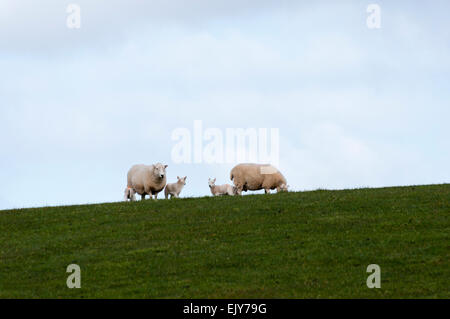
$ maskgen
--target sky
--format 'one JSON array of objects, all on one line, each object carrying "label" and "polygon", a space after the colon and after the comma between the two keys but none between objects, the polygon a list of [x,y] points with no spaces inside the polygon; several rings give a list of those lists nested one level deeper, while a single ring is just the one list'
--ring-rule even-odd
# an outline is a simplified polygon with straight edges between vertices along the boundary
[{"label": "sky", "polygon": [[[450,182],[450,25],[448,0],[426,3],[407,1],[316,1],[312,2],[255,0],[129,1],[61,1],[1,0],[0,6],[0,209],[122,201],[128,169],[134,164],[167,163],[168,182],[174,182],[177,176],[188,176],[181,197],[209,196],[208,178],[217,177],[217,184],[230,183],[229,173],[234,163],[176,163],[170,154],[176,142],[172,138],[173,131],[183,127],[193,132],[194,121],[200,120],[205,128],[268,128],[279,128],[279,168],[293,191],[446,183]],[[367,28],[367,5],[379,4],[381,28]],[[80,28],[67,28],[67,5],[76,3],[80,9]]]}]

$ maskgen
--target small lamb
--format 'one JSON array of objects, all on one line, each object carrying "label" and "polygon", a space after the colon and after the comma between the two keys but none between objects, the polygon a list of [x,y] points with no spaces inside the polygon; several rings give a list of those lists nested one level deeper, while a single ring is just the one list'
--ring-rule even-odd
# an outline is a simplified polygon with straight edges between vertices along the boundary
[{"label": "small lamb", "polygon": [[127,187],[124,192],[124,200],[126,201],[131,200],[129,201],[134,201],[136,200],[135,196],[136,192],[133,188]]},{"label": "small lamb", "polygon": [[216,178],[212,179],[209,178],[208,180],[208,184],[210,188],[212,195],[216,196],[221,195],[228,195],[232,196],[235,195],[236,191],[234,187],[231,185],[227,184],[219,185],[215,185]]},{"label": "small lamb", "polygon": [[177,198],[178,198],[181,191],[186,184],[186,180],[187,176],[180,178],[178,175],[177,177],[178,181],[175,183],[173,183],[167,184],[164,190],[166,200],[167,199],[168,199],[170,194],[170,198],[174,197]]}]

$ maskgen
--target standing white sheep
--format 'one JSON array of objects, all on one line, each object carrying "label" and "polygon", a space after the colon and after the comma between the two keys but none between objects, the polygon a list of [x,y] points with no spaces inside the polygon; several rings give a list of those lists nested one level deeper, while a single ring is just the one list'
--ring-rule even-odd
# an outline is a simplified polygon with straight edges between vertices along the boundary
[{"label": "standing white sheep", "polygon": [[174,183],[167,184],[164,190],[166,200],[167,199],[168,199],[170,194],[170,198],[174,197],[177,198],[178,198],[181,191],[186,184],[186,180],[187,176],[180,178],[178,175],[177,177],[177,181],[178,182]]},{"label": "standing white sheep", "polygon": [[270,193],[270,190],[277,189],[277,192],[283,191],[287,191],[288,188],[287,183],[285,178],[279,170],[270,164],[255,164],[250,163],[246,164],[237,164],[231,171],[230,178],[234,183],[238,195],[240,195],[242,191],[253,190],[259,190],[264,189],[266,193]]},{"label": "standing white sheep", "polygon": [[228,184],[219,185],[215,185],[216,178],[212,179],[208,178],[208,184],[210,188],[212,195],[216,196],[221,195],[228,195],[232,196],[235,195],[235,190],[233,186]]},{"label": "standing white sheep", "polygon": [[135,195],[136,192],[135,191],[133,188],[127,187],[124,192],[124,200],[126,201],[131,200],[129,201],[134,201],[136,200]]},{"label": "standing white sheep", "polygon": [[168,165],[164,165],[160,163],[151,165],[145,165],[141,164],[132,166],[128,172],[127,177],[127,187],[133,189],[137,194],[141,195],[141,199],[144,200],[146,195],[149,194],[151,199],[153,194],[156,200],[159,192],[163,190],[166,184],[166,169]]}]

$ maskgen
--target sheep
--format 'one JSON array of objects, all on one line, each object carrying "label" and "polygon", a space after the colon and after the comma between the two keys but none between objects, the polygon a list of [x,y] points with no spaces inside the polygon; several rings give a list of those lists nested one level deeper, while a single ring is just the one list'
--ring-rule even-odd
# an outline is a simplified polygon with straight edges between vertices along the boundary
[{"label": "sheep", "polygon": [[234,187],[231,185],[227,184],[219,185],[215,185],[216,178],[212,179],[208,178],[208,184],[210,188],[211,192],[213,196],[225,195],[229,195],[231,196],[235,195],[236,191]]},{"label": "sheep", "polygon": [[236,193],[241,195],[242,191],[264,189],[266,194],[271,192],[269,191],[273,189],[277,189],[277,192],[283,191],[287,191],[288,189],[287,183],[285,178],[279,170],[270,164],[258,164],[246,163],[237,165],[230,171],[230,178],[233,182],[236,188]]},{"label": "sheep", "polygon": [[164,190],[166,200],[167,199],[168,199],[170,194],[170,198],[174,197],[177,198],[178,198],[181,191],[186,184],[186,180],[187,176],[180,178],[178,175],[177,177],[177,181],[178,182],[174,183],[167,184]]},{"label": "sheep", "polygon": [[151,200],[153,194],[155,201],[159,192],[163,190],[166,184],[166,168],[169,166],[159,163],[151,165],[147,165],[141,164],[132,166],[128,172],[127,177],[127,187],[133,189],[137,194],[141,195],[141,200],[145,200],[145,195],[150,195]]},{"label": "sheep", "polygon": [[135,195],[136,192],[135,191],[133,188],[127,187],[124,192],[124,200],[126,201],[131,200],[129,201],[134,201],[136,200]]}]

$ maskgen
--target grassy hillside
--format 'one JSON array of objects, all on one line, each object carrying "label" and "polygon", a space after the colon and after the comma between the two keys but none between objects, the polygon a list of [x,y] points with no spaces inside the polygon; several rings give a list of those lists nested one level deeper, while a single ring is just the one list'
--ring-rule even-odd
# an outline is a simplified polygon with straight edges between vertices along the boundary
[{"label": "grassy hillside", "polygon": [[[382,298],[449,297],[450,271],[450,184],[441,185],[334,191],[321,191],[214,198],[210,197],[92,205],[0,211],[0,298],[70,298],[117,298],[271,298]],[[81,289],[68,289],[66,267],[73,263],[81,266]],[[368,289],[366,267],[374,263],[381,266],[381,289]]]}]

